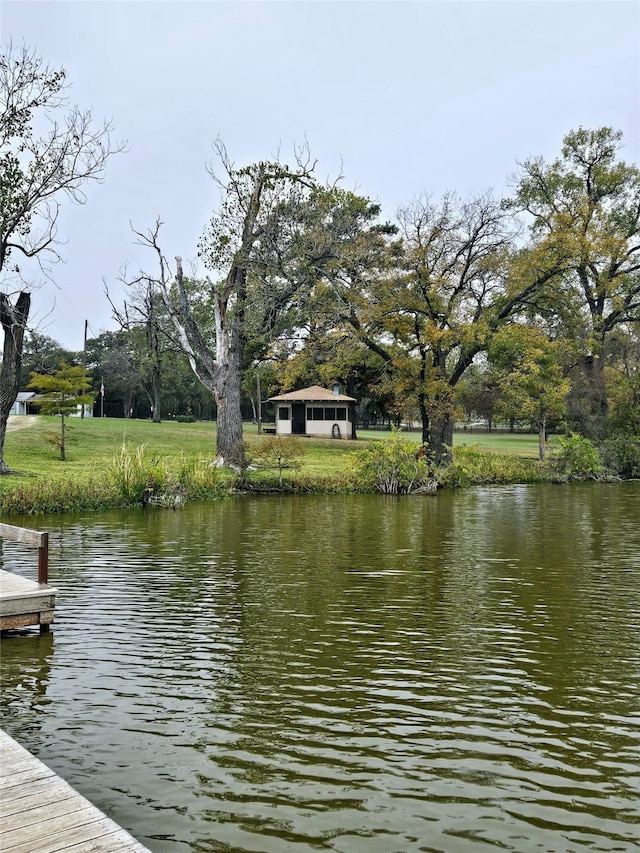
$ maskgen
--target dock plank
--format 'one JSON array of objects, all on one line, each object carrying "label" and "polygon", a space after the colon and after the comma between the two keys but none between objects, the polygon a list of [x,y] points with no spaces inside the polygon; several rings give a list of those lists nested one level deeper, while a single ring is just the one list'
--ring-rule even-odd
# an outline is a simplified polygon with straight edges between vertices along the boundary
[{"label": "dock plank", "polygon": [[104,814],[38,759],[33,756],[4,732],[0,730],[0,849],[5,853],[118,853],[151,853],[144,846]]}]

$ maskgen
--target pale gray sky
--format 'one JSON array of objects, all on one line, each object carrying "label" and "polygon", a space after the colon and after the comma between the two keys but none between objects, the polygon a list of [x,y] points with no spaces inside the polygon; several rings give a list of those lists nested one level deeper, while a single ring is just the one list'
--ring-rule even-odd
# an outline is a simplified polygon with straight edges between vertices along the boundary
[{"label": "pale gray sky", "polygon": [[25,42],[52,65],[67,69],[71,101],[113,121],[116,137],[128,140],[129,152],[111,160],[103,185],[90,187],[85,207],[65,206],[60,225],[65,263],[52,267],[53,280],[34,293],[32,314],[41,330],[71,349],[82,349],[85,319],[91,336],[115,325],[103,289],[103,277],[116,297],[121,291],[116,280],[122,266],[153,268],[153,257],[134,245],[129,222],[144,231],[163,218],[162,243],[167,257],[195,258],[197,241],[217,201],[214,185],[204,167],[213,157],[212,142],[219,135],[238,166],[271,156],[279,148],[284,160],[306,136],[322,177],[344,173],[344,184],[380,201],[386,219],[423,191],[438,196],[451,189],[464,195],[489,189],[502,194],[519,160],[538,154],[551,159],[559,154],[563,135],[576,127],[612,126],[625,134],[624,160],[640,162],[640,4],[634,0],[465,0],[293,2],[103,0],[0,0],[0,41]]}]

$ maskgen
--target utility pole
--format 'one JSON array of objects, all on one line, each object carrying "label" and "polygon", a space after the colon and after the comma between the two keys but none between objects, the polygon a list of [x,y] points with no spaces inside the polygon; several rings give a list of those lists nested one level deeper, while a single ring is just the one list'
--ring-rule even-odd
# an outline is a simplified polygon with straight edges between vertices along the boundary
[{"label": "utility pole", "polygon": [[262,434],[262,426],[261,403],[261,387],[260,380],[259,367],[256,371],[257,400],[257,416],[258,434]]},{"label": "utility pole", "polygon": [[[83,371],[84,377],[86,380],[87,347],[87,342],[88,320],[85,319],[84,332],[83,359]],[[85,415],[85,405],[81,403],[81,419],[84,419]]]}]

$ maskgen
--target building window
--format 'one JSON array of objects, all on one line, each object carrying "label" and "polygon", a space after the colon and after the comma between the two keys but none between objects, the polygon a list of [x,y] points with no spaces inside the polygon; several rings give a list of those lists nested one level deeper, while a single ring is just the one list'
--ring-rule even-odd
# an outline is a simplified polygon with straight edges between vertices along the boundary
[{"label": "building window", "polygon": [[313,407],[313,420],[318,420],[320,421],[324,419],[324,409],[321,407]]},{"label": "building window", "polygon": [[288,407],[279,407],[278,413],[278,417],[280,421],[285,421],[290,419],[290,411]]},{"label": "building window", "polygon": [[339,421],[346,421],[347,417],[346,414],[346,408],[344,407],[338,407],[336,411],[336,419]]},{"label": "building window", "polygon": [[326,407],[325,410],[324,417],[325,415],[325,420],[330,420],[332,421],[336,419],[336,409],[333,407]]}]

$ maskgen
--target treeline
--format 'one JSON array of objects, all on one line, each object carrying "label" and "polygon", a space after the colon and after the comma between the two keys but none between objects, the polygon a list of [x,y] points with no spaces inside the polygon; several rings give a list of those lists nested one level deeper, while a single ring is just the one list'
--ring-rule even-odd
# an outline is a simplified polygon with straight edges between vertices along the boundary
[{"label": "treeline", "polygon": [[[418,422],[428,456],[439,466],[450,459],[454,422],[464,416],[532,425],[539,433],[541,458],[549,429],[573,432],[597,443],[623,438],[636,445],[640,434],[640,169],[621,160],[622,135],[609,128],[568,132],[555,161],[533,158],[518,165],[510,197],[499,200],[489,193],[468,198],[420,196],[400,211],[394,221],[384,221],[377,203],[335,186],[320,186],[306,162],[290,168],[279,163],[261,163],[239,170],[232,167],[221,144],[217,148],[223,169],[222,202],[199,241],[199,258],[210,274],[198,281],[184,277],[179,257],[173,273],[160,248],[160,223],[136,236],[160,259],[159,268],[130,282],[129,301],[113,308],[122,330],[89,340],[86,357],[96,390],[105,387],[96,407],[110,416],[219,418],[219,451],[226,457],[238,440],[238,420],[256,417],[261,401],[273,394],[313,384],[338,385],[358,400],[361,421]],[[24,347],[23,375],[51,368],[62,354],[79,360],[80,354],[56,353],[54,342],[33,333]]]}]

